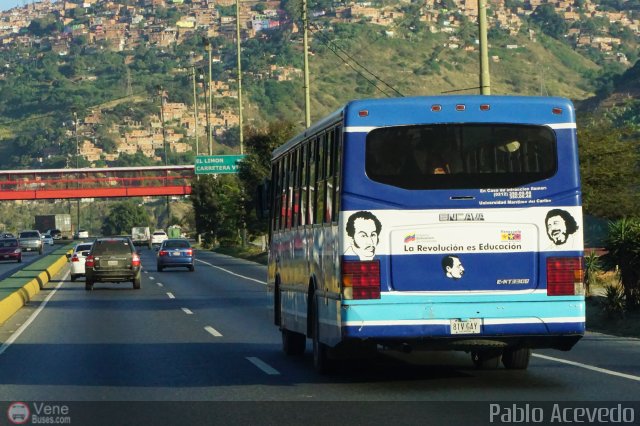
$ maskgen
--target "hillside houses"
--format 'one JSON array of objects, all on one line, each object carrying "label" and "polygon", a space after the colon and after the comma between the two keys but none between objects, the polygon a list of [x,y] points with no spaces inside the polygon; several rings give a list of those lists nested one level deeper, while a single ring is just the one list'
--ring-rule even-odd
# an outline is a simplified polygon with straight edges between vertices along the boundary
[{"label": "hillside houses", "polygon": [[[193,0],[189,2],[166,0],[140,0],[126,2],[91,0],[56,1],[44,0],[0,13],[0,50],[14,49],[18,46],[33,46],[52,51],[61,56],[67,55],[80,38],[94,48],[128,52],[141,46],[167,48],[178,45],[195,32],[211,37],[222,36],[234,41],[236,36],[236,15],[225,15],[218,10],[218,6],[235,6],[235,0]],[[120,155],[140,153],[157,160],[161,159],[165,141],[169,150],[179,153],[193,149],[185,140],[198,136],[206,139],[206,124],[210,121],[215,138],[220,136],[228,129],[239,124],[236,110],[214,110],[207,121],[204,103],[199,101],[198,120],[194,118],[195,111],[185,104],[166,102],[163,107],[165,133],[159,117],[152,117],[150,125],[146,127],[139,123],[124,123],[111,129],[116,146],[113,152],[103,152],[99,139],[83,137],[79,147],[80,153],[89,161],[111,161]],[[592,0],[583,0],[579,9],[574,1],[558,0],[525,0],[521,1],[487,0],[490,25],[498,27],[513,36],[523,31],[527,16],[542,4],[551,4],[558,15],[571,24],[586,18],[599,18],[628,30],[640,38],[640,20],[628,11],[605,10]],[[474,51],[478,45],[457,35],[466,21],[477,22],[478,12],[477,0],[423,0],[417,17],[433,33],[445,33],[445,46],[453,50]],[[398,24],[407,18],[402,8],[406,3],[399,0],[397,4],[386,2],[347,1],[332,9],[312,11],[311,15],[333,23],[349,23],[363,20],[381,26],[389,37],[399,33]],[[264,34],[292,24],[278,1],[240,2],[239,22],[242,40],[260,37]],[[606,34],[589,34],[578,28],[571,28],[566,37],[576,48],[591,48],[607,53],[610,60],[628,64],[628,59],[621,51],[622,39]],[[271,64],[250,77],[283,81],[302,79],[302,70],[293,67]],[[46,18],[55,20],[63,26],[63,31],[41,34],[36,37],[27,30],[33,20]],[[212,81],[212,90],[216,98],[238,99],[235,81]],[[155,8],[176,8],[179,12],[170,24],[154,14]],[[101,112],[96,110],[85,117],[83,125],[89,128],[101,125]],[[209,58],[202,51],[193,53],[192,62],[203,65]],[[221,52],[213,51],[212,62],[221,62]],[[11,69],[2,69],[0,80],[11,74]],[[528,30],[529,39],[535,43],[535,32]],[[75,19],[77,9],[82,9],[82,19]],[[203,102],[203,86],[199,86],[198,91]]]}]

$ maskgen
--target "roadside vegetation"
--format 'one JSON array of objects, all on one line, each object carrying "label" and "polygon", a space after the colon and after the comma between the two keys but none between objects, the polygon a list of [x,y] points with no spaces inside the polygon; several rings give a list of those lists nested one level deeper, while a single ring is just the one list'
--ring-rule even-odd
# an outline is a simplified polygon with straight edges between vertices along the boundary
[{"label": "roadside vegetation", "polygon": [[587,329],[594,331],[598,331],[614,335],[640,337],[640,218],[624,218],[610,222],[604,248],[606,252],[601,256],[597,256],[594,252],[585,255],[586,271],[585,282],[588,288],[587,307]]}]

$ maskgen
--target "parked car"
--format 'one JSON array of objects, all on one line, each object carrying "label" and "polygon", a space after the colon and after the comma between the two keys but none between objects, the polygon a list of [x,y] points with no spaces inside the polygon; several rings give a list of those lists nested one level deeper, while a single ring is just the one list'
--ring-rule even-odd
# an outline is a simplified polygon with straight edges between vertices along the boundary
[{"label": "parked car", "polygon": [[16,238],[14,234],[10,233],[2,233],[1,235],[0,233],[0,238]]},{"label": "parked car", "polygon": [[157,271],[162,272],[165,267],[187,267],[190,271],[194,271],[194,250],[187,239],[179,239],[168,239],[161,243],[157,256]]},{"label": "parked car", "polygon": [[43,244],[48,245],[54,245],[54,240],[52,236],[48,234],[42,234],[41,237]]},{"label": "parked car", "polygon": [[22,251],[20,247],[19,241],[15,238],[4,238],[0,240],[0,260],[13,260],[19,263],[22,261]]},{"label": "parked car", "polygon": [[86,258],[89,254],[93,243],[80,243],[75,246],[73,251],[71,254],[67,254],[70,264],[71,262],[70,273],[71,281],[75,281],[79,276],[85,276],[85,266]]},{"label": "parked car", "polygon": [[95,282],[133,282],[133,289],[140,289],[141,285],[141,261],[130,238],[118,236],[120,237],[104,237],[98,238],[94,241],[90,252],[85,261],[86,290],[92,290]]},{"label": "parked car", "polygon": [[154,231],[151,237],[151,245],[154,247],[159,247],[162,243],[163,242],[168,239],[168,236],[165,231],[161,230],[158,230]]},{"label": "parked car", "polygon": [[18,239],[23,252],[26,251],[37,251],[42,255],[43,249],[43,244],[39,230],[24,230],[19,232]]}]

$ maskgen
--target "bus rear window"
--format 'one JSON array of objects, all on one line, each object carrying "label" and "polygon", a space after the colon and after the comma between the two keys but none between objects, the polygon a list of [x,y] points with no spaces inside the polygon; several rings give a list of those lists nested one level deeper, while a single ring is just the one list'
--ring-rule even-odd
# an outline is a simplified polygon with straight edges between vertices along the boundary
[{"label": "bus rear window", "polygon": [[516,187],[548,178],[554,175],[557,169],[556,140],[554,131],[545,126],[493,124],[438,124],[434,125],[388,127],[371,130],[367,137],[365,170],[368,177],[373,181],[401,188],[419,190],[442,189],[505,188]]}]

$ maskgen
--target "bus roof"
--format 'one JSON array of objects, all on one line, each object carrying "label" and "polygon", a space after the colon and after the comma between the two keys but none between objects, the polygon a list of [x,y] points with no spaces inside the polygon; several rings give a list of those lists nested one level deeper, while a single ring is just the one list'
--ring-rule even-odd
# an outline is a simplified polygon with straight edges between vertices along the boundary
[{"label": "bus roof", "polygon": [[575,112],[571,100],[558,97],[460,95],[450,95],[446,96],[429,96],[354,100],[347,103],[337,110],[312,125],[273,151],[273,158],[278,157],[309,136],[341,120],[346,132],[366,132],[378,127],[442,123],[463,123],[467,122],[482,123],[515,123],[545,125],[553,127],[575,127]]}]

